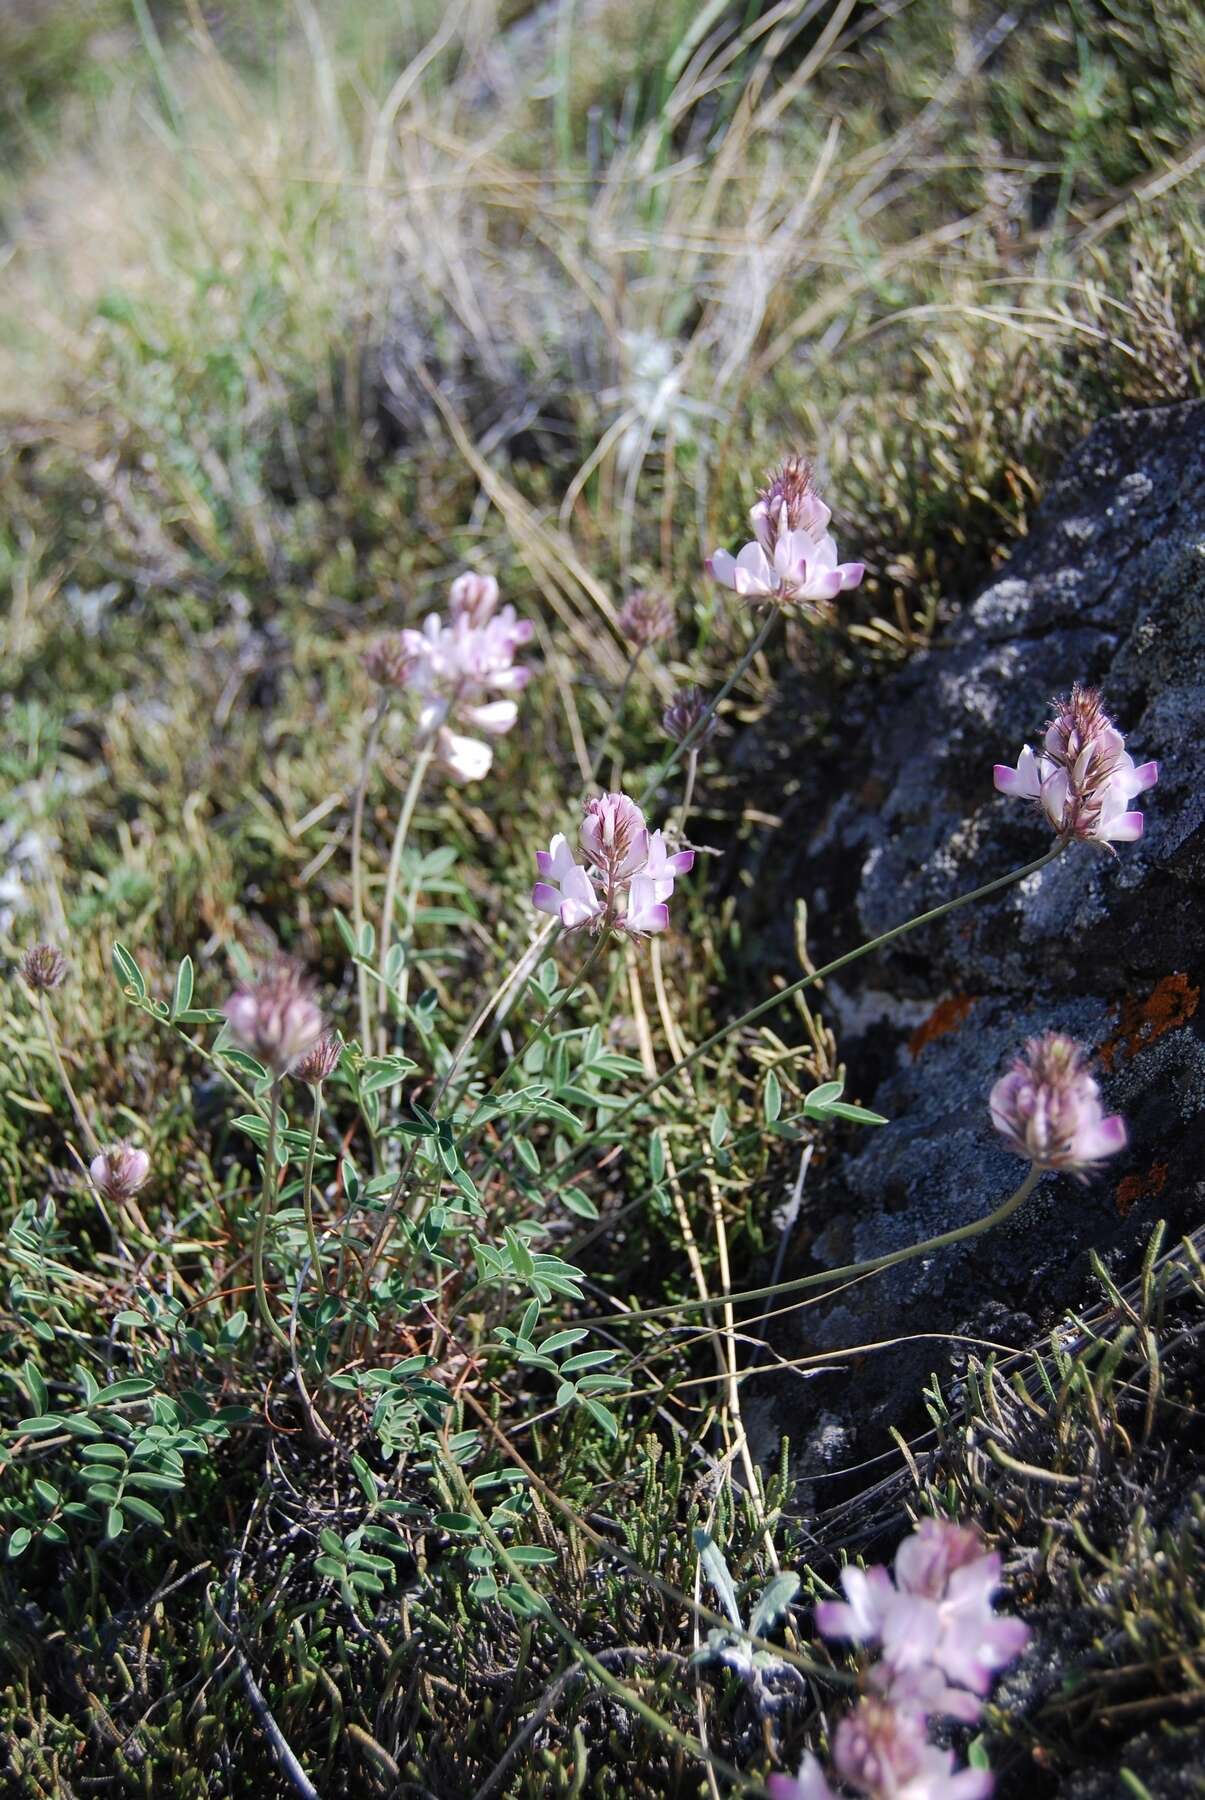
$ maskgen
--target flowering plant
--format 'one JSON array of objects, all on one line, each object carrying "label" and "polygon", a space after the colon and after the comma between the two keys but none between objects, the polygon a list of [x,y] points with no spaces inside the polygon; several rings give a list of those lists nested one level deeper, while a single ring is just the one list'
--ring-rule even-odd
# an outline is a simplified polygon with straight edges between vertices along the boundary
[{"label": "flowering plant", "polygon": [[1158,764],[1151,760],[1137,767],[1124,747],[1124,738],[1104,711],[1099,691],[1075,684],[1069,697],[1055,702],[1055,712],[1045,734],[1043,751],[1037,755],[1026,743],[1016,766],[996,765],[993,778],[998,792],[1037,802],[1060,839],[1104,844],[1139,840],[1145,827],[1142,813],[1128,810],[1131,801],[1158,782]]},{"label": "flowering plant", "polygon": [[695,862],[692,848],[670,851],[660,830],[649,831],[641,808],[625,793],[612,792],[587,801],[579,839],[587,861],[579,865],[564,834],[553,835],[548,851],[537,852],[536,861],[541,878],[531,890],[536,909],[557,918],[568,932],[588,925],[593,934],[614,928],[636,936],[661,932],[669,923],[668,905],[677,877],[688,872]]},{"label": "flowering plant", "polygon": [[755,535],[734,557],[724,549],[713,551],[705,566],[713,578],[745,598],[802,606],[817,616],[841,592],[859,585],[866,569],[861,562],[840,563],[834,539],[828,529],[832,514],[815,489],[813,471],[807,462],[796,456],[789,458],[771,478],[748,515]]}]

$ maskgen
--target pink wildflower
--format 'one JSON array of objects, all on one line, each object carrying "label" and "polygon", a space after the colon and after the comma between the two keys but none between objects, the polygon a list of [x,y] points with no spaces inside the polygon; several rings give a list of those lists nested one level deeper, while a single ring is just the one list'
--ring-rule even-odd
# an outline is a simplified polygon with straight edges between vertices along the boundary
[{"label": "pink wildflower", "polygon": [[[994,1780],[989,1771],[956,1770],[953,1752],[926,1743],[923,1719],[869,1696],[839,1723],[833,1736],[832,1764],[840,1780],[868,1800],[988,1800]],[[808,1753],[796,1778],[773,1775],[767,1787],[774,1800],[839,1800],[816,1758]]]},{"label": "pink wildflower", "polygon": [[530,678],[530,671],[515,662],[519,650],[534,635],[531,622],[520,620],[511,605],[498,610],[499,590],[494,577],[469,572],[452,582],[447,618],[430,613],[420,629],[409,628],[379,639],[364,656],[365,668],[380,685],[408,690],[419,698],[419,737],[433,743],[437,762],[454,779],[462,783],[481,779],[492,765],[493,751],[487,739],[511,731],[519,714],[515,698]]},{"label": "pink wildflower", "polygon": [[818,617],[839,592],[856,587],[864,577],[864,563],[839,563],[835,541],[827,529],[832,514],[815,490],[812,470],[807,462],[794,455],[783,464],[763,491],[749,514],[756,540],[745,545],[735,558],[725,550],[715,550],[704,565],[713,578],[747,598],[802,605]]},{"label": "pink wildflower", "polygon": [[238,989],[223,1008],[232,1038],[276,1076],[283,1075],[311,1050],[324,1031],[324,1018],[299,970],[291,963],[282,960],[266,969],[256,980]]},{"label": "pink wildflower", "polygon": [[674,609],[666,597],[653,591],[637,589],[625,601],[618,618],[620,630],[634,649],[641,651],[670,634],[674,627]]},{"label": "pink wildflower", "polygon": [[142,1188],[150,1174],[150,1159],[146,1152],[123,1142],[109,1147],[94,1157],[90,1164],[90,1174],[98,1190],[111,1202],[120,1203],[130,1198]]},{"label": "pink wildflower", "polygon": [[1039,1168],[1075,1174],[1084,1179],[1103,1159],[1124,1148],[1128,1135],[1121,1115],[1105,1116],[1097,1083],[1086,1067],[1086,1051],[1072,1039],[1054,1031],[1029,1040],[1023,1053],[992,1088],[989,1103],[992,1121],[1010,1149]]},{"label": "pink wildflower", "polygon": [[677,878],[693,866],[694,850],[669,851],[660,830],[650,833],[640,807],[623,793],[610,793],[588,800],[580,835],[586,863],[580,866],[563,834],[555,835],[547,852],[537,852],[537,867],[542,878],[533,888],[532,899],[537,909],[559,919],[568,931],[589,924],[593,931],[612,928],[638,935],[659,932],[669,924],[668,904]]},{"label": "pink wildflower", "polygon": [[1158,763],[1151,761],[1137,767],[1124,748],[1124,738],[1103,710],[1100,693],[1076,684],[1069,698],[1055,702],[1055,715],[1047,729],[1040,756],[1025,744],[1016,768],[996,764],[993,782],[1000,793],[1037,801],[1060,839],[1105,843],[1136,841],[1144,831],[1143,814],[1126,809],[1135,797],[1158,782]]},{"label": "pink wildflower", "polygon": [[[883,1567],[860,1571],[849,1567],[841,1573],[846,1602],[824,1602],[816,1607],[817,1624],[824,1635],[880,1645],[887,1670],[901,1676],[930,1666],[953,1685],[986,1695],[994,1675],[1019,1653],[1029,1638],[1028,1628],[1018,1619],[994,1615],[991,1598],[1000,1584],[1000,1556],[985,1553],[975,1532],[946,1522],[926,1519],[901,1543],[894,1564],[894,1585]],[[888,1676],[879,1680],[894,1696]]]}]

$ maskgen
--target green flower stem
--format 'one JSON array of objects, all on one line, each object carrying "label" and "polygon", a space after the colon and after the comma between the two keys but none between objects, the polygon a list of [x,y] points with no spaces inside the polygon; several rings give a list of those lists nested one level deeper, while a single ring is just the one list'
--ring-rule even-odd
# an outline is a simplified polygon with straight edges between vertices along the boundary
[{"label": "green flower stem", "polygon": [[315,1277],[320,1290],[325,1287],[313,1215],[313,1179],[317,1145],[322,1115],[322,1084],[316,1082],[313,1093],[313,1107],[310,1136],[307,1151],[303,1185],[303,1205],[307,1238]]},{"label": "green flower stem", "polygon": [[779,608],[773,607],[744,655],[732,673],[689,730],[646,784],[638,803],[643,811],[648,806],[661,784],[693,746],[723,701],[739,681],[767,640],[779,617]]},{"label": "green flower stem", "polygon": [[[389,863],[381,923],[378,967],[381,975],[377,1010],[383,1016],[389,1008],[389,990],[383,978],[392,936],[394,916],[403,852],[423,781],[432,760],[435,746],[433,737],[417,753],[396,826]],[[382,1052],[388,1047],[383,1035]]]},{"label": "green flower stem", "polygon": [[[1066,847],[1060,839],[1039,859],[899,924],[782,989],[702,1041],[692,1051],[646,1085],[607,1122],[609,1132],[664,1086],[731,1036],[816,983],[909,932],[937,920],[958,909],[1025,878],[1050,864]],[[581,1153],[573,1152],[547,1173],[548,1183],[558,1179],[577,1166]]]},{"label": "green flower stem", "polygon": [[98,1138],[84,1112],[72,1085],[58,1043],[52,1016],[43,991],[37,997],[45,1034],[60,1082],[88,1148],[95,1155],[101,1148]]},{"label": "green flower stem", "polygon": [[276,1157],[278,1130],[280,1082],[279,1077],[272,1083],[262,1192],[255,1225],[252,1254],[254,1284],[259,1314],[272,1336],[287,1347],[288,1339],[271,1312],[265,1285],[264,1268],[264,1255],[268,1216],[278,1188]]},{"label": "green flower stem", "polygon": [[[1015,1192],[991,1213],[966,1225],[937,1235],[897,1251],[778,1284],[733,1293],[727,1297],[732,1303],[742,1303],[778,1297],[869,1275],[978,1236],[1001,1224],[1019,1208],[1033,1191],[1045,1171],[1032,1165],[1026,1178]],[[681,1315],[713,1306],[715,1301],[688,1301],[655,1308],[589,1317],[590,1325],[633,1322]]]},{"label": "green flower stem", "polygon": [[[379,702],[369,728],[353,808],[351,851],[351,870],[353,921],[357,950],[364,921],[363,868],[362,859],[363,820],[367,788],[374,762],[382,725],[388,703],[383,697]],[[357,960],[357,980],[361,1042],[365,1054],[369,1053],[370,1016],[367,971]]]}]

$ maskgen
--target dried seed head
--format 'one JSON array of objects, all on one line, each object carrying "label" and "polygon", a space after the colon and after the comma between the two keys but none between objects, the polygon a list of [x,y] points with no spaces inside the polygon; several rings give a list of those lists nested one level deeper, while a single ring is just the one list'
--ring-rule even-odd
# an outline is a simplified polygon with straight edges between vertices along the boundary
[{"label": "dried seed head", "polygon": [[335,1032],[329,1030],[297,1062],[292,1071],[296,1078],[312,1086],[318,1086],[332,1074],[338,1065],[342,1050],[341,1041]]},{"label": "dried seed head", "polygon": [[127,1142],[121,1142],[109,1147],[94,1157],[90,1164],[90,1174],[96,1186],[105,1197],[115,1203],[120,1203],[132,1197],[145,1183],[150,1172],[150,1159],[146,1152],[135,1148]]},{"label": "dried seed head", "polygon": [[635,649],[642,650],[669,636],[675,625],[674,607],[666,596],[651,590],[637,589],[631,593],[621,609],[618,622],[623,635]]},{"label": "dried seed head", "polygon": [[53,990],[62,984],[67,974],[67,963],[61,952],[51,944],[44,942],[30,947],[24,954],[20,967],[22,977],[30,989],[36,993]]},{"label": "dried seed head", "polygon": [[389,633],[375,640],[362,657],[362,666],[373,681],[384,688],[403,689],[408,685],[415,666],[415,659],[402,633]]},{"label": "dried seed head", "polygon": [[312,1048],[323,1032],[325,1022],[308,983],[296,965],[284,959],[270,966],[254,981],[239,988],[223,1007],[231,1034],[238,1044],[277,1076],[283,1075]]},{"label": "dried seed head", "polygon": [[[680,691],[663,713],[662,724],[664,732],[672,741],[680,743],[694,732],[691,742],[691,748],[700,749],[716,735],[721,726],[715,712],[708,714],[708,700],[699,687],[690,686]],[[696,733],[695,728],[704,717],[706,721]]]}]

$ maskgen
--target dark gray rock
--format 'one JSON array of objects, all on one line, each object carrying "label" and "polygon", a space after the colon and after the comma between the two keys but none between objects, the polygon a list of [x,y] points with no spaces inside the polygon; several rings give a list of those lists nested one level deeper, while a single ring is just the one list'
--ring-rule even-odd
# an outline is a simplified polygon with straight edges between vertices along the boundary
[{"label": "dark gray rock", "polygon": [[[1198,1006],[1205,955],[1205,403],[1110,419],[1090,435],[1053,482],[1028,538],[938,645],[889,678],[848,694],[831,740],[809,762],[783,839],[807,847],[779,876],[787,891],[826,898],[812,937],[817,960],[1040,856],[1051,836],[1036,810],[994,794],[991,770],[1040,738],[1050,699],[1078,680],[1099,685],[1137,760],[1159,759],[1160,785],[1142,798],[1147,835],[1116,855],[1076,845],[1043,871],[847,970],[822,1004],[835,1015],[853,1089],[894,1123],[874,1134],[847,1134],[810,1193],[786,1275],[876,1255],[987,1214],[1025,1172],[997,1141],[985,1114],[989,1085],[1028,1035],[1057,1026],[1097,1049],[1107,1102],[1129,1121],[1130,1146],[1087,1186],[1051,1176],[1001,1231],[853,1286],[833,1302],[798,1313],[776,1342],[784,1355],[925,1334],[825,1377],[777,1390],[776,1424],[797,1443],[802,1473],[824,1462],[809,1435],[847,1428],[850,1466],[890,1448],[887,1427],[923,1424],[918,1393],[929,1372],[953,1367],[942,1333],[1025,1341],[1091,1296],[1089,1251],[1129,1275],[1156,1218],[1180,1232],[1205,1211],[1205,1009]],[[867,1020],[859,989],[890,990],[906,1005]]]}]

